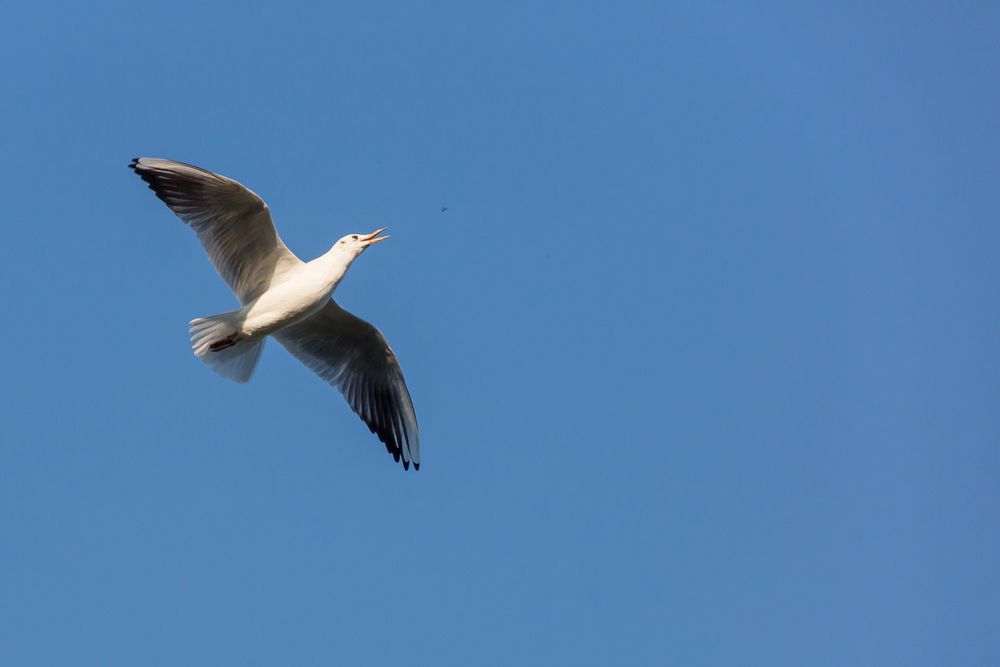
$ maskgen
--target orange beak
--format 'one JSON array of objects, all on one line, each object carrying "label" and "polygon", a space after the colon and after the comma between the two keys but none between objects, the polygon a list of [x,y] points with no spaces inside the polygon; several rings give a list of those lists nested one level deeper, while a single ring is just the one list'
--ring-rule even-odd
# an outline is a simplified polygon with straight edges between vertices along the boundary
[{"label": "orange beak", "polygon": [[366,246],[374,244],[382,241],[390,237],[388,235],[376,238],[374,238],[388,227],[383,227],[373,232],[367,236],[362,238],[361,240],[364,241]]}]

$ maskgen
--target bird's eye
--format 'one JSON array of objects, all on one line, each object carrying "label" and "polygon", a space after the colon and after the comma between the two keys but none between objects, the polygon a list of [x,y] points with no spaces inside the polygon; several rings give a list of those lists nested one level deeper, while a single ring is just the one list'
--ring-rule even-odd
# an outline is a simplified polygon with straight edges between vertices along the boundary
[{"label": "bird's eye", "polygon": [[358,240],[358,235],[352,235],[352,239],[354,240]]}]

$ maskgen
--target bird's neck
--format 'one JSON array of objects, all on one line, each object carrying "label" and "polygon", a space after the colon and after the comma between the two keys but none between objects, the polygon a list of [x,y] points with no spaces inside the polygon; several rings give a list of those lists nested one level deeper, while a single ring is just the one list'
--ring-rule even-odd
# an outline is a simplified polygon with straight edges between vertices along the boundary
[{"label": "bird's neck", "polygon": [[328,283],[332,292],[343,278],[355,258],[356,257],[335,247],[330,249],[327,253],[314,260],[309,264],[315,264],[319,272]]}]

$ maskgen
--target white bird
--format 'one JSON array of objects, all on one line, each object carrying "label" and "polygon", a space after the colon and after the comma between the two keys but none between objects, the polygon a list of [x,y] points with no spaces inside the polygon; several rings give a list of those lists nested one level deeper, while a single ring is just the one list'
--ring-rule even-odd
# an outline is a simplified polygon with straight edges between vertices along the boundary
[{"label": "white bird", "polygon": [[238,310],[192,320],[189,327],[194,354],[224,377],[243,383],[251,378],[267,337],[273,336],[298,359],[341,392],[351,407],[405,469],[419,469],[419,434],[414,408],[396,357],[379,330],[341,307],[330,297],[354,260],[367,248],[389,237],[379,235],[385,227],[366,235],[352,233],[338,240],[326,254],[305,263],[286,247],[274,228],[267,205],[258,195],[234,180],[185,163],[145,157],[136,159],[129,165],[179,218],[193,228],[215,268],[242,304]]}]

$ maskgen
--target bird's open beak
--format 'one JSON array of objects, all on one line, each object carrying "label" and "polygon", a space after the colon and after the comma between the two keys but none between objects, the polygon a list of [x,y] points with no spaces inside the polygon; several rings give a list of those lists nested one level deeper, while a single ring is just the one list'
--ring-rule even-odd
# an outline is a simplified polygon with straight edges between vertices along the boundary
[{"label": "bird's open beak", "polygon": [[384,236],[376,238],[374,238],[388,227],[383,227],[373,232],[367,236],[361,239],[365,244],[366,246],[374,244],[389,238],[389,235]]}]

